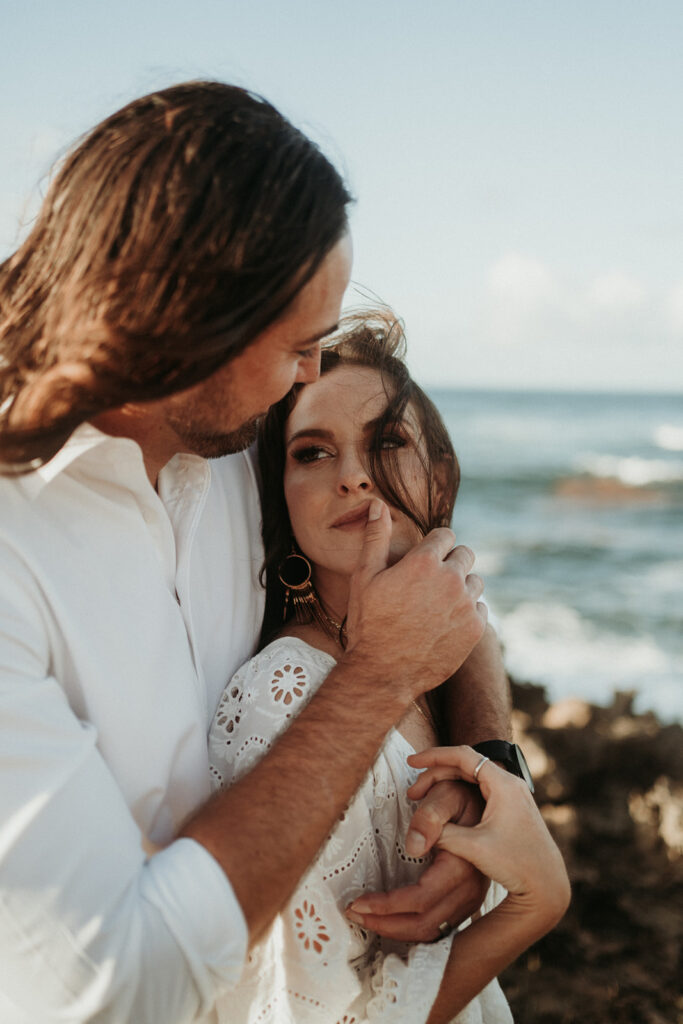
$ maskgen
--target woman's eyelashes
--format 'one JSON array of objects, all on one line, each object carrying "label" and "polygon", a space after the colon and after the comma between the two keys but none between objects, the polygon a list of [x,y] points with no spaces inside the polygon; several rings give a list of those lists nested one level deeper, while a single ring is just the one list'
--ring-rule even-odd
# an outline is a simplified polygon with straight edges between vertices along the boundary
[{"label": "woman's eyelashes", "polygon": [[319,445],[309,445],[299,448],[291,452],[292,458],[296,461],[303,464],[315,462],[333,456],[334,452]]},{"label": "woman's eyelashes", "polygon": [[[307,444],[299,448],[295,448],[291,453],[292,458],[300,464],[306,464],[316,462],[328,458],[333,458],[336,453],[334,446],[326,446],[315,444]],[[367,450],[384,451],[396,449],[404,447],[409,443],[408,438],[394,431],[387,431],[378,438],[373,438],[368,442]]]},{"label": "woman's eyelashes", "polygon": [[379,446],[380,450],[385,450],[399,448],[406,446],[409,440],[404,436],[395,432],[386,432],[379,438]]}]

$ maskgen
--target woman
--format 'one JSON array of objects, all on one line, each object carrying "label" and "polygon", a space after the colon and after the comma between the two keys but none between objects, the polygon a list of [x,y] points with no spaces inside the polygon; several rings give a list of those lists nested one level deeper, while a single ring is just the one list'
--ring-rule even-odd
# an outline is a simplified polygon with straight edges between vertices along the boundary
[{"label": "woman", "polygon": [[[225,1021],[284,1021],[356,1024],[373,1021],[439,1024],[452,1020],[501,1024],[512,1019],[494,976],[557,921],[566,906],[568,887],[564,867],[524,784],[467,748],[432,749],[439,739],[439,692],[415,704],[387,738],[375,764],[265,941],[253,951],[242,981],[220,1010]],[[388,504],[392,522],[389,561],[397,561],[431,528],[449,524],[458,484],[458,465],[448,435],[434,406],[411,379],[403,361],[403,338],[397,323],[380,314],[348,324],[333,350],[323,351],[320,381],[300,389],[271,410],[261,434],[259,453],[265,493],[264,524],[267,598],[262,651],[236,674],[221,699],[209,737],[212,772],[216,785],[230,785],[252,767],[305,704],[333,666],[346,641],[345,620],[351,577],[357,563],[367,522],[380,497]],[[407,947],[370,934],[345,915],[345,907],[364,893],[415,882],[426,860],[408,855],[404,839],[415,807],[408,797],[422,798],[433,781],[454,777],[478,783],[487,803],[481,825],[472,830],[447,825],[438,846],[464,856],[510,891],[503,903],[492,885],[484,909],[493,912],[440,942]]]}]

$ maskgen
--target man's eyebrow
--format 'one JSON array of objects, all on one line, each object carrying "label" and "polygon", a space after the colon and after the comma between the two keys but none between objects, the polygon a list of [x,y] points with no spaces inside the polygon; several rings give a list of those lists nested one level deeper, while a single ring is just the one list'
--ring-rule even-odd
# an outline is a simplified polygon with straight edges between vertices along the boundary
[{"label": "man's eyebrow", "polygon": [[313,428],[305,428],[294,433],[286,440],[286,448],[295,441],[303,437],[320,438],[327,440],[330,440],[334,437],[332,431],[321,428],[311,427]]}]

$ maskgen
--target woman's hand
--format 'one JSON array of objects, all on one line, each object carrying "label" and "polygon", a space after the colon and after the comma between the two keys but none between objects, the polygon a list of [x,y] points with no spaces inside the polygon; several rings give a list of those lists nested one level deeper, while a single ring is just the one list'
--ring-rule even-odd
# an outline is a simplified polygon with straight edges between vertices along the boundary
[{"label": "woman's hand", "polygon": [[[439,938],[441,925],[445,922],[457,926],[478,911],[484,901],[490,882],[471,863],[440,848],[416,883],[382,893],[365,893],[347,908],[347,915],[358,924],[385,937],[406,942],[428,942]],[[419,857],[432,848],[440,837],[445,823],[451,821],[470,826],[479,822],[485,805],[477,787],[460,782],[444,781],[433,786],[414,814],[406,840],[406,851],[409,856]]]},{"label": "woman's hand", "polygon": [[407,759],[413,767],[425,770],[408,792],[412,799],[422,799],[433,785],[446,779],[457,779],[478,784],[486,804],[480,823],[468,827],[447,823],[435,845],[465,859],[509,891],[501,904],[453,936],[450,954],[439,992],[428,1017],[427,1024],[447,1024],[507,965],[554,926],[566,910],[570,897],[569,882],[562,858],[546,827],[525,783],[502,769],[468,746],[427,749]]},{"label": "woman's hand", "polygon": [[570,900],[570,887],[562,856],[549,833],[525,783],[488,760],[483,763],[475,780],[474,772],[483,757],[468,746],[429,749],[408,757],[412,767],[425,770],[407,793],[413,799],[422,799],[433,785],[446,779],[457,779],[478,783],[486,805],[480,822],[472,827],[447,823],[434,846],[466,859],[486,876],[500,883],[509,893],[506,904],[547,922],[550,928],[564,913]]}]

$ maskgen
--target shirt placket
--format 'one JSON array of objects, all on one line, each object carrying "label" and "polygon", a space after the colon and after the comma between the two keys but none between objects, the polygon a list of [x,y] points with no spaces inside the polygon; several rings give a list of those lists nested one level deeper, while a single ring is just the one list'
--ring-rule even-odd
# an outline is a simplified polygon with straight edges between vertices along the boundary
[{"label": "shirt placket", "polygon": [[206,688],[194,620],[194,609],[191,594],[192,551],[197,529],[207,497],[211,478],[210,467],[206,461],[192,456],[179,456],[172,467],[166,467],[159,481],[159,495],[174,542],[173,586],[182,614],[195,668],[197,693],[203,716],[207,713]]}]

